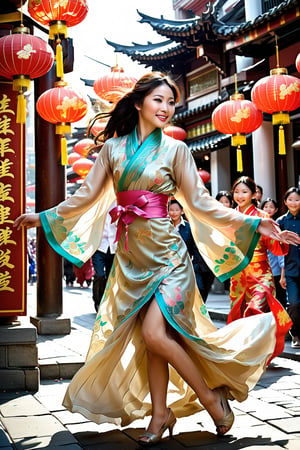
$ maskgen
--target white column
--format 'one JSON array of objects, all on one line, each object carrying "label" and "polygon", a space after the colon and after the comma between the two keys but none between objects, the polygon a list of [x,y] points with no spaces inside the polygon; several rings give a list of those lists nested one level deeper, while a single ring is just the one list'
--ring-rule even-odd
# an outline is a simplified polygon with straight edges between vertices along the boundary
[{"label": "white column", "polygon": [[215,151],[211,153],[211,194],[214,198],[220,190],[231,190],[230,169],[230,151],[229,147],[228,147]]},{"label": "white column", "polygon": [[274,148],[273,131],[273,127],[271,122],[264,122],[256,131],[252,133],[253,147],[253,159],[254,177],[254,181],[263,188],[263,200],[267,197],[271,197],[277,200],[276,197],[275,168]]}]

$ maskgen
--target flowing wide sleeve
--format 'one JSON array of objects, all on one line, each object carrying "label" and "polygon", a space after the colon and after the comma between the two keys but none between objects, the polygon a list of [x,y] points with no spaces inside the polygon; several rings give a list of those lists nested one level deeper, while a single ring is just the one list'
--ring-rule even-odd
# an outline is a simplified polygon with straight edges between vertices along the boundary
[{"label": "flowing wide sleeve", "polygon": [[111,204],[115,198],[113,187],[111,171],[109,164],[109,156],[112,149],[112,144],[108,141],[103,147],[98,156],[94,165],[85,179],[82,185],[73,196],[54,207],[40,213],[41,222],[48,241],[53,248],[60,254],[76,265],[80,267],[88,260],[97,249],[101,240],[107,212]]},{"label": "flowing wide sleeve", "polygon": [[243,269],[250,261],[260,236],[256,231],[261,218],[246,216],[230,208],[226,208],[219,202],[210,196],[199,175],[194,160],[185,144],[178,145],[174,162],[174,175],[178,190],[174,197],[183,205],[187,217],[190,223],[195,242],[200,252],[215,275],[222,281],[232,276]]}]

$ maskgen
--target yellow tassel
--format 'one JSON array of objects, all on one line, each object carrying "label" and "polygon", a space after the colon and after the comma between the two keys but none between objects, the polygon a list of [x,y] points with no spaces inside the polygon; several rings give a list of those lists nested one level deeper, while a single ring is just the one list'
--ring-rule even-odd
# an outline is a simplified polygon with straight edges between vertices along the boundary
[{"label": "yellow tassel", "polygon": [[243,172],[243,166],[242,155],[242,151],[240,147],[241,146],[238,146],[237,151],[237,172]]},{"label": "yellow tassel", "polygon": [[284,130],[283,126],[281,124],[279,127],[279,155],[286,155],[285,137]]},{"label": "yellow tassel", "polygon": [[58,78],[63,78],[64,76],[63,57],[63,51],[62,47],[61,42],[60,40],[57,40],[56,51],[56,74]]},{"label": "yellow tassel", "polygon": [[26,122],[26,101],[25,97],[23,93],[19,93],[17,99],[17,113],[16,122],[21,124],[25,124]]},{"label": "yellow tassel", "polygon": [[67,151],[67,141],[65,137],[63,135],[61,138],[61,165],[67,165],[67,160],[68,156]]}]

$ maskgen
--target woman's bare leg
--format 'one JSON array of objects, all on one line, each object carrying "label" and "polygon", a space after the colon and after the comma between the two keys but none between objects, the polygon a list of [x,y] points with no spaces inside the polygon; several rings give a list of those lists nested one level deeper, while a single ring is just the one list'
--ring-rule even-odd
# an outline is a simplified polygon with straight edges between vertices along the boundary
[{"label": "woman's bare leg", "polygon": [[[162,360],[170,363],[187,383],[196,393],[201,403],[216,422],[224,417],[224,411],[220,402],[220,398],[218,393],[208,388],[198,369],[184,348],[173,338],[167,333],[166,322],[156,301],[153,299],[143,319],[142,332],[145,343],[150,356],[148,366],[155,365],[148,370],[153,410],[153,416],[148,430],[153,433],[157,433],[163,421],[155,417],[159,415],[167,416],[167,408],[165,402],[166,397],[165,390],[166,385],[165,380],[166,373],[163,367]],[[157,383],[162,373],[163,383]],[[160,356],[161,360],[152,358],[152,355]],[[164,408],[164,413],[160,410]],[[226,429],[220,431],[226,432]],[[161,405],[163,400],[164,406]],[[157,427],[157,423],[161,424]]]}]

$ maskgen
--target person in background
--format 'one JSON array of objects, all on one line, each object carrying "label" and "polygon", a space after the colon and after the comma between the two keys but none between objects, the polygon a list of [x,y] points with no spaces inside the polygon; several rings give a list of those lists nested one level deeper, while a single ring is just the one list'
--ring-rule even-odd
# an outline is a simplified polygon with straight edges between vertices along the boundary
[{"label": "person in background", "polygon": [[[275,284],[276,296],[277,300],[279,300],[282,305],[286,308],[287,304],[286,293],[285,289],[283,289],[280,283],[281,276],[284,269],[284,255],[275,255],[268,250],[267,251]],[[270,217],[276,220],[278,210],[278,206],[277,201],[269,197],[263,201],[261,205],[261,209],[267,213]]]},{"label": "person in background", "polygon": [[63,260],[64,268],[64,276],[66,284],[66,287],[73,287],[76,277],[74,271],[72,261],[71,263],[68,259],[64,258]]},{"label": "person in background", "polygon": [[84,264],[79,267],[74,264],[73,265],[74,275],[75,273],[77,283],[80,284],[81,288],[85,288],[84,283],[85,281],[88,288],[92,283],[93,276],[94,274],[94,270],[91,257],[84,263]]},{"label": "person in background", "polygon": [[[281,277],[280,283],[283,288],[286,289],[288,306],[287,309],[293,323],[290,333],[292,336],[291,348],[300,348],[300,244],[296,246],[290,246],[288,252],[284,258],[284,270]],[[277,219],[278,224],[282,230],[288,230],[292,231],[300,236],[300,189],[295,187],[290,187],[284,195],[284,203],[288,210],[288,212]]]},{"label": "person in background", "polygon": [[[111,216],[107,214],[103,231],[102,239],[99,247],[96,251],[92,256],[92,261],[95,273],[93,279],[93,299],[96,312],[98,311],[99,305],[105,289],[107,281],[113,262],[116,249],[116,245],[115,241],[116,235],[116,224],[111,222]],[[110,208],[111,211],[116,205],[116,202],[114,202]]]},{"label": "person in background", "polygon": [[[285,243],[273,240],[266,236],[262,236],[255,247],[253,256],[249,264],[242,270],[231,278],[230,291],[231,309],[228,318],[229,323],[242,317],[246,317],[261,314],[271,310],[278,310],[278,303],[275,297],[275,285],[268,257],[267,250],[269,250],[276,255],[284,255],[288,252],[289,246]],[[257,202],[256,197],[256,184],[249,176],[242,176],[237,179],[233,185],[232,191],[234,201],[238,205],[236,209],[248,217],[256,217],[265,218],[269,215],[256,207]]]},{"label": "person in background", "polygon": [[33,238],[29,240],[27,248],[28,260],[29,265],[28,269],[28,273],[29,277],[28,280],[31,286],[32,285],[33,285],[37,278],[36,265],[36,242],[35,238]]},{"label": "person in background", "polygon": [[218,192],[216,196],[216,200],[217,200],[221,203],[226,207],[231,208],[233,207],[233,198],[231,192],[226,190],[222,190]]},{"label": "person in background", "polygon": [[33,214],[23,214],[14,221],[14,228],[43,226],[48,240],[59,253],[66,254],[78,265],[89,259],[99,246],[107,212],[113,200],[117,197],[117,207],[110,211],[113,221],[117,221],[117,235],[118,244],[108,282],[110,287],[106,289],[100,304],[85,364],[77,372],[69,385],[63,401],[64,406],[72,412],[79,412],[96,423],[110,422],[120,426],[126,426],[136,420],[151,415],[147,430],[137,439],[140,445],[151,445],[159,442],[167,429],[172,434],[177,416],[185,417],[205,408],[214,422],[217,434],[222,436],[231,429],[235,418],[227,399],[246,400],[250,388],[258,382],[270,358],[276,355],[290,326],[290,318],[280,304],[280,322],[273,313],[242,319],[219,329],[211,321],[196,285],[192,264],[185,244],[168,217],[168,200],[172,195],[182,204],[192,229],[194,240],[216,275],[226,278],[247,265],[257,241],[262,234],[289,243],[300,242],[300,238],[292,232],[282,230],[269,218],[250,217],[223,206],[210,195],[199,176],[195,161],[187,145],[166,135],[162,130],[171,120],[180,97],[177,85],[169,76],[158,72],[151,72],[142,76],[131,90],[118,101],[109,113],[97,115],[95,119],[108,120],[103,135],[104,143],[94,164],[81,186],[72,197],[48,210]]},{"label": "person in background", "polygon": [[182,205],[176,200],[172,199],[169,204],[169,215],[171,219],[174,226],[181,236],[185,243],[187,247],[190,258],[191,258],[194,270],[197,286],[201,294],[204,303],[206,302],[210,288],[214,279],[214,275],[209,268],[205,262],[203,258],[199,252],[195,243],[192,235],[190,225],[187,221],[182,218],[184,213]]},{"label": "person in background", "polygon": [[262,201],[263,194],[263,190],[262,186],[258,185],[256,185],[256,197],[257,205],[256,205],[259,209]]}]

